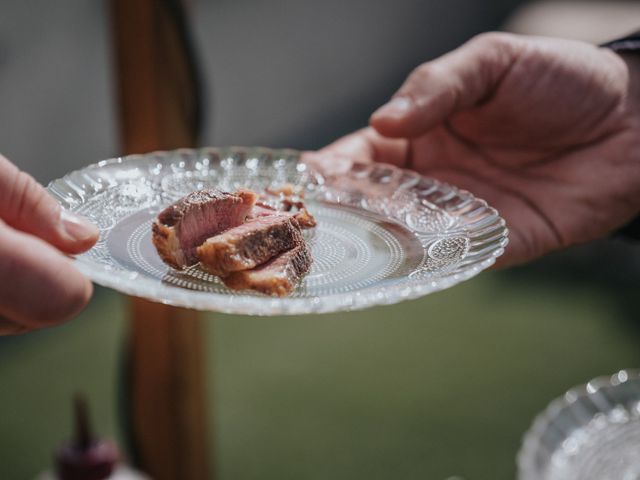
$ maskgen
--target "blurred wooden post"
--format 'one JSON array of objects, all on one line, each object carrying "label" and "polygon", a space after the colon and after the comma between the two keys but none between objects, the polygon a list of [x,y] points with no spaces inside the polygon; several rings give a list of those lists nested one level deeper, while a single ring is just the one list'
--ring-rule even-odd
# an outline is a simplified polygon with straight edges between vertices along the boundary
[{"label": "blurred wooden post", "polygon": [[[208,478],[208,458],[202,340],[202,326],[196,312],[131,298],[129,377],[131,431],[139,466],[155,480],[204,480]],[[121,141],[124,153],[140,153],[156,150],[192,146],[196,144],[197,98],[194,92],[197,82],[185,51],[184,33],[176,22],[176,13],[181,14],[182,3],[178,0],[111,0],[111,7]]]}]

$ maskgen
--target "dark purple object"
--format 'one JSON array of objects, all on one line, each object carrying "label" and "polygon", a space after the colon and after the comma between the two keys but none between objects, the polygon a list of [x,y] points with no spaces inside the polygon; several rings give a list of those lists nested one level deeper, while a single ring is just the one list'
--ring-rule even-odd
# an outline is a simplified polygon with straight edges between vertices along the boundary
[{"label": "dark purple object", "polygon": [[96,438],[91,431],[86,402],[82,397],[76,396],[74,403],[75,428],[74,437],[70,442],[63,445],[55,456],[56,472],[60,480],[100,480],[109,479],[119,460],[118,449],[114,443]]}]

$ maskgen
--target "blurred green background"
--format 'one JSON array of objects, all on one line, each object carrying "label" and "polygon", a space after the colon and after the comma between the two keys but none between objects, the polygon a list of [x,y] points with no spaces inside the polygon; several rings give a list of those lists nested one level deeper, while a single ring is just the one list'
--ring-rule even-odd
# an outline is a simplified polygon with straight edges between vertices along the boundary
[{"label": "blurred green background", "polygon": [[[566,389],[591,378],[640,364],[637,284],[637,249],[617,243],[574,250],[519,269],[486,273],[455,288],[400,305],[350,313],[303,317],[254,318],[224,315],[207,316],[207,374],[214,467],[218,480],[291,479],[444,479],[457,474],[467,480],[514,479],[515,455],[532,418]],[[80,317],[64,326],[19,337],[0,339],[0,479],[28,479],[50,463],[51,450],[70,433],[70,396],[79,389],[88,395],[98,431],[126,445],[126,430],[119,407],[122,388],[120,373],[125,335],[125,298],[113,292],[99,288],[91,304]]]}]

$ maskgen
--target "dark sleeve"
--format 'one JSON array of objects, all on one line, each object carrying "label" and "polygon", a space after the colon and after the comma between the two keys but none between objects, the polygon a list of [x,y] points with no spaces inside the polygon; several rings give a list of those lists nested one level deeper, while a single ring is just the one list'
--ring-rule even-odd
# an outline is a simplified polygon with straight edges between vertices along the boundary
[{"label": "dark sleeve", "polygon": [[[600,46],[609,48],[619,53],[635,53],[640,54],[640,31],[639,31],[632,34],[606,43]],[[615,235],[639,241],[640,241],[640,214],[630,223],[618,230]]]},{"label": "dark sleeve", "polygon": [[624,52],[640,52],[640,31],[639,31],[632,34],[606,43],[601,46],[604,47],[609,48],[617,52],[623,53]]}]

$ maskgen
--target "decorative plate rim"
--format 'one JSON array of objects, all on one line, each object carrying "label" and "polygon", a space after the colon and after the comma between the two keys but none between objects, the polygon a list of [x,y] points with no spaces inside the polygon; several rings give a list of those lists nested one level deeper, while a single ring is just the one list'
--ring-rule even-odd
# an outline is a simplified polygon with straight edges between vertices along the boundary
[{"label": "decorative plate rim", "polygon": [[[327,313],[359,310],[375,306],[395,304],[401,301],[415,299],[434,292],[448,288],[475,276],[495,263],[496,258],[502,255],[508,242],[508,230],[503,219],[496,210],[481,199],[467,191],[424,175],[392,165],[380,163],[376,165],[396,171],[408,172],[412,175],[428,180],[440,187],[449,190],[451,196],[479,202],[488,214],[496,218],[501,228],[500,236],[492,241],[497,242],[494,249],[485,254],[486,258],[479,261],[465,271],[446,274],[412,285],[370,286],[354,292],[345,292],[308,298],[292,297],[276,298],[251,295],[230,295],[184,289],[174,286],[156,283],[153,279],[141,277],[135,272],[119,271],[106,266],[74,257],[74,263],[78,270],[99,285],[114,289],[125,294],[173,306],[232,314],[243,314],[263,316]],[[47,189],[64,207],[70,204],[56,188],[72,182],[72,177],[84,172],[117,164],[124,164],[151,157],[161,158],[179,155],[200,155],[213,152],[250,152],[257,155],[264,154],[294,156],[299,162],[303,152],[288,148],[281,148],[229,146],[223,147],[183,148],[172,150],[161,150],[145,153],[114,157],[96,162],[72,171],[48,184]],[[322,176],[306,163],[313,174]]]}]

